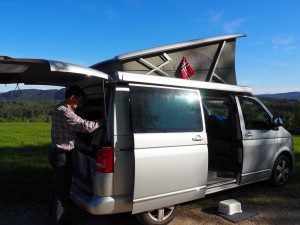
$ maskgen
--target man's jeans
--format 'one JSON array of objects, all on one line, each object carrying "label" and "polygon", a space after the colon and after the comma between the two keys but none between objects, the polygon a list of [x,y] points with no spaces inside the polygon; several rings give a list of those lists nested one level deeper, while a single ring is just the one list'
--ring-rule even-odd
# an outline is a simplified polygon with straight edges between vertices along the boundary
[{"label": "man's jeans", "polygon": [[53,194],[50,207],[50,220],[49,225],[60,225],[63,223],[66,203],[68,199],[69,195],[72,176],[72,159],[71,152],[58,152],[53,148],[49,153],[49,161],[53,169]]}]

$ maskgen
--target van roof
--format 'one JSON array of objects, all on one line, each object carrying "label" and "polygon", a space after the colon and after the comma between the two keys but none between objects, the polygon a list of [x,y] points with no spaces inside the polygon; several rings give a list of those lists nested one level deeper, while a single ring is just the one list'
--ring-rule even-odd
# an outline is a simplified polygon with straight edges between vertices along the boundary
[{"label": "van roof", "polygon": [[250,87],[241,86],[217,83],[213,83],[200,81],[194,81],[175,78],[171,79],[167,77],[161,77],[150,75],[146,76],[143,74],[130,73],[121,71],[117,71],[113,76],[114,80],[117,81],[123,82],[144,84],[161,85],[181,87],[186,88],[190,88],[210,90],[225,91],[238,93],[251,94],[252,91]]},{"label": "van roof", "polygon": [[214,37],[204,38],[157,47],[142,50],[119,55],[109,60],[103,61],[91,66],[93,68],[109,74],[113,74],[117,71],[121,71],[133,73],[144,74],[177,78],[182,78],[182,70],[186,61],[195,73],[189,77],[189,80],[194,80],[221,83],[237,85],[235,69],[235,50],[236,38],[245,37],[245,34],[232,34],[230,35],[226,35]]}]

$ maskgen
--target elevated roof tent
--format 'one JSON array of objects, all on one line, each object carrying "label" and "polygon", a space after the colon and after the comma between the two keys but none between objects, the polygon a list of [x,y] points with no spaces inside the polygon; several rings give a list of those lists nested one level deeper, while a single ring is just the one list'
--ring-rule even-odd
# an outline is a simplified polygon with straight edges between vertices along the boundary
[{"label": "elevated roof tent", "polygon": [[138,51],[117,56],[110,60],[104,61],[91,66],[93,68],[109,74],[113,74],[117,71],[122,71],[132,73],[154,75],[177,78],[183,78],[192,80],[212,82],[237,85],[235,69],[235,48],[236,38],[245,37],[245,34],[234,34],[208,38],[205,38],[158,47]]}]

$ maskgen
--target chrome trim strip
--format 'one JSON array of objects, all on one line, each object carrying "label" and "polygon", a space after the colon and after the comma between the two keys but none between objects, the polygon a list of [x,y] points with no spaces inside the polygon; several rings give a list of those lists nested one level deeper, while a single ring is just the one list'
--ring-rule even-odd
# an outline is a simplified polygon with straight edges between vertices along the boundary
[{"label": "chrome trim strip", "polygon": [[256,172],[246,173],[241,175],[242,177],[246,176],[253,175],[257,174],[271,171],[271,169],[264,169],[266,170],[254,171]]},{"label": "chrome trim strip", "polygon": [[158,195],[152,196],[136,199],[133,200],[134,203],[138,203],[151,200],[167,197],[169,197],[175,195],[183,194],[196,191],[195,192],[199,191],[203,189],[206,189],[206,185],[198,187],[182,190],[173,192],[171,192],[167,193]]}]

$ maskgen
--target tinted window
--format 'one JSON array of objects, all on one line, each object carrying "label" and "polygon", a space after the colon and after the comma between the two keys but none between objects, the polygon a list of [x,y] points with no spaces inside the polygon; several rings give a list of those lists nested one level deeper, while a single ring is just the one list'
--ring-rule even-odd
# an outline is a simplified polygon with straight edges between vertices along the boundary
[{"label": "tinted window", "polygon": [[230,99],[228,98],[206,98],[204,99],[203,100],[204,109],[206,124],[206,128],[208,136],[216,140],[224,141],[229,140],[233,127],[230,112]]},{"label": "tinted window", "polygon": [[132,122],[133,131],[136,133],[170,132],[185,132],[202,131],[202,125],[200,105],[199,94],[197,91],[151,87],[131,86],[130,91]]},{"label": "tinted window", "polygon": [[247,129],[270,129],[271,125],[271,119],[269,115],[266,111],[258,102],[253,99],[249,98],[241,97],[239,99],[244,119],[245,127]]},{"label": "tinted window", "polygon": [[216,115],[224,117],[228,117],[229,115],[229,108],[230,102],[229,104],[229,99],[219,99],[211,98],[213,99],[206,98],[204,100],[203,98],[203,103],[205,106],[205,113],[208,115]]}]

